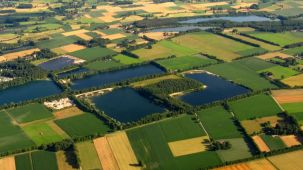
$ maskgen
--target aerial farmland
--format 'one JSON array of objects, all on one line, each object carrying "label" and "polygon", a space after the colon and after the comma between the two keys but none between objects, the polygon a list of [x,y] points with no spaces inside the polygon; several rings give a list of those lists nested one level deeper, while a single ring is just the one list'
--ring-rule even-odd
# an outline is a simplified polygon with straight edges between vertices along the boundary
[{"label": "aerial farmland", "polygon": [[303,17],[303,2],[299,0],[207,0],[199,1],[165,0],[4,0],[0,2],[0,170],[159,170],[186,170],[209,169],[228,170],[232,169],[247,170],[276,170],[303,169]]}]

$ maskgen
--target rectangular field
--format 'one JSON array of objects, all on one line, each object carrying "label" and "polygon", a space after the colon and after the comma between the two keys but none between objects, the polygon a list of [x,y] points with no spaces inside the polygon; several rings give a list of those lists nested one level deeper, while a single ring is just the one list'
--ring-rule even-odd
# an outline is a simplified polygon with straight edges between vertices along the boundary
[{"label": "rectangular field", "polygon": [[98,157],[97,152],[93,143],[94,142],[88,141],[85,142],[77,143],[76,146],[78,153],[78,155],[81,161],[80,163],[82,168],[85,169],[89,170],[90,169],[102,169],[101,164]]},{"label": "rectangular field", "polygon": [[263,137],[261,137],[257,135],[255,136],[252,137],[252,138],[255,143],[261,152],[269,152],[270,150],[269,146],[268,146],[262,138]]},{"label": "rectangular field", "polygon": [[[257,95],[234,101],[228,103],[231,109],[235,114],[239,120],[246,120],[264,117],[270,116],[274,116],[281,112],[283,112],[282,111],[271,96],[263,94],[258,94],[260,95]],[[267,104],[265,106],[264,102],[265,103]]]},{"label": "rectangular field", "polygon": [[0,161],[0,168],[3,170],[16,170],[15,160],[14,156],[10,156],[10,157],[1,158]]},{"label": "rectangular field", "polygon": [[30,153],[26,153],[24,154],[20,154],[15,156],[15,162],[16,170],[32,170],[32,165],[30,155]]},{"label": "rectangular field", "polygon": [[303,86],[303,74],[298,74],[300,75],[296,75],[282,80],[282,82],[291,87],[297,87],[295,86],[299,87]]},{"label": "rectangular field", "polygon": [[139,59],[127,56],[122,54],[119,54],[113,57],[113,58],[121,63],[126,65],[139,63],[143,62]]},{"label": "rectangular field", "polygon": [[87,61],[91,61],[96,59],[108,56],[114,55],[116,53],[113,50],[101,47],[91,47],[93,48],[88,48],[74,52],[68,54],[82,59],[83,59]]},{"label": "rectangular field", "polygon": [[271,77],[275,79],[284,79],[295,75],[299,73],[299,72],[287,67],[277,66],[273,67],[272,67],[268,69],[266,69],[259,71],[260,73],[265,72],[269,72],[273,74]]},{"label": "rectangular field", "polygon": [[261,135],[262,140],[263,140],[270,149],[271,150],[277,150],[285,148],[286,146],[283,142],[279,136],[273,136],[265,135]]},{"label": "rectangular field", "polygon": [[274,156],[268,158],[277,168],[282,169],[303,169],[303,164],[302,159],[301,159],[303,155],[303,151],[301,150],[297,151],[287,153]]},{"label": "rectangular field", "polygon": [[33,170],[58,170],[58,166],[56,157],[56,153],[55,152],[41,151],[37,151],[35,152],[31,152],[31,156],[32,162]]},{"label": "rectangular field", "polygon": [[246,131],[246,133],[250,135],[256,133],[261,132],[262,128],[261,124],[269,122],[271,126],[275,126],[279,120],[283,119],[277,116],[270,116],[268,117],[257,118],[253,120],[245,120],[241,121],[241,124]]},{"label": "rectangular field", "polygon": [[283,90],[273,90],[272,93],[273,97],[276,99],[279,104],[294,103],[303,102],[303,89],[285,89]]},{"label": "rectangular field", "polygon": [[283,46],[296,43],[303,42],[303,33],[301,32],[283,32],[279,33],[263,32],[252,32],[248,35],[261,39],[278,44],[281,46]]},{"label": "rectangular field", "polygon": [[212,138],[215,140],[223,139],[236,138],[241,138],[242,136],[235,125],[234,124],[232,119],[232,115],[221,107],[222,106],[215,106],[217,107],[212,107],[207,109],[201,110],[197,113],[203,125],[210,136]]},{"label": "rectangular field", "polygon": [[118,68],[122,66],[123,64],[120,63],[116,61],[112,60],[107,60],[105,61],[99,60],[92,62],[84,66],[84,68],[86,68],[91,70],[100,71],[111,69]]},{"label": "rectangular field", "polygon": [[258,52],[264,51],[264,49],[258,48],[238,42],[218,35],[206,32],[199,32],[195,33],[191,33],[179,36],[172,39],[173,42],[182,46],[187,47],[187,48],[196,50],[203,53],[217,57],[219,59],[226,61],[230,61],[237,58],[250,55],[260,53]]}]

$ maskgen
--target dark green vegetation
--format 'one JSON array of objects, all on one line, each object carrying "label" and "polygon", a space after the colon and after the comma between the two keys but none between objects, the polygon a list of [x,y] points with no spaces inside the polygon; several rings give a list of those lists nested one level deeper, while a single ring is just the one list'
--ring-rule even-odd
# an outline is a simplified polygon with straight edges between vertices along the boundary
[{"label": "dark green vegetation", "polygon": [[47,170],[58,170],[57,159],[56,161],[56,156],[55,152],[39,151],[35,152],[33,152],[31,153],[32,165],[34,170],[42,170],[40,169]]},{"label": "dark green vegetation", "polygon": [[30,154],[27,153],[27,154],[16,155],[15,158],[16,170],[32,170],[32,168]]},{"label": "dark green vegetation", "polygon": [[245,120],[258,118],[263,117],[276,115],[282,111],[279,107],[275,102],[273,98],[269,95],[263,94],[253,96],[227,103],[229,104],[231,110],[232,110],[239,120]]},{"label": "dark green vegetation", "polygon": [[69,54],[76,57],[78,57],[85,60],[90,61],[100,58],[113,55],[115,54],[115,52],[109,49],[101,47],[91,47],[93,48],[88,48],[71,53]]},{"label": "dark green vegetation", "polygon": [[185,116],[173,119],[166,120],[138,128],[133,129],[126,131],[133,149],[138,159],[141,160],[144,166],[149,169],[151,168],[162,169],[191,169],[204,168],[210,166],[216,165],[221,163],[221,161],[216,153],[216,152],[207,151],[199,153],[183,156],[177,157],[173,157],[173,156],[167,144],[168,142],[206,135],[202,128],[196,123],[188,116]]},{"label": "dark green vegetation", "polygon": [[64,119],[58,120],[54,122],[63,129],[67,134],[73,138],[88,136],[100,135],[104,135],[105,134],[110,130],[109,127],[90,113],[85,113],[80,115]]},{"label": "dark green vegetation", "polygon": [[57,37],[52,39],[41,41],[39,42],[37,46],[40,48],[48,48],[50,49],[59,47],[70,44],[74,43],[79,40],[82,40],[79,37],[75,36],[59,36],[61,37]]},{"label": "dark green vegetation", "polygon": [[30,104],[15,108],[7,110],[8,113],[19,123],[24,123],[42,119],[51,118],[53,117],[52,113],[43,105],[39,103],[33,103],[31,104]]},{"label": "dark green vegetation", "polygon": [[263,140],[267,145],[270,149],[271,150],[277,150],[282,149],[286,147],[282,140],[278,137],[280,136],[277,136],[273,137],[275,136],[265,135],[261,135],[261,137]]},{"label": "dark green vegetation", "polygon": [[198,115],[202,123],[206,130],[212,138],[216,140],[221,139],[237,138],[241,138],[242,136],[235,125],[234,122],[233,118],[231,113],[227,112],[224,108],[220,106],[216,106],[208,109],[204,109],[197,112]]}]

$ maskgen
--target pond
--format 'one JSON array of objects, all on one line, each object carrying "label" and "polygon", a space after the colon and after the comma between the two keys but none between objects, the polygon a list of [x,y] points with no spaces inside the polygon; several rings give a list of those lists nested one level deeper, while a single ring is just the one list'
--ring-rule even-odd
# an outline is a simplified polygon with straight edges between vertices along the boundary
[{"label": "pond", "polygon": [[109,72],[102,73],[84,78],[85,79],[74,80],[72,83],[71,88],[74,90],[79,90],[87,88],[103,86],[107,84],[116,83],[129,79],[134,78],[142,77],[155,74],[159,74],[164,73],[164,71],[153,65],[150,64],[146,65],[135,67]]},{"label": "pond", "polygon": [[38,66],[48,71],[51,71],[60,70],[66,67],[74,65],[75,61],[76,60],[68,57],[63,57],[65,56],[61,57],[60,57],[53,59],[50,60],[40,64]]},{"label": "pond", "polygon": [[128,122],[137,121],[146,116],[147,115],[155,113],[160,113],[166,111],[161,107],[156,105],[147,99],[142,96],[132,88],[120,88],[108,93],[107,93],[103,95],[93,97],[92,100],[96,107],[100,110],[104,111],[108,116],[112,117],[117,120],[124,123]]},{"label": "pond", "polygon": [[202,83],[207,86],[204,90],[200,91],[195,91],[184,95],[179,97],[181,100],[192,105],[197,105],[208,104],[217,101],[227,99],[232,97],[250,92],[250,90],[244,87],[235,84],[231,82],[214,75],[206,73],[199,73],[197,74],[187,74],[185,75],[186,77],[194,79],[201,82]]},{"label": "pond", "polygon": [[235,22],[253,22],[270,21],[279,21],[279,19],[276,19],[274,20],[270,18],[264,17],[254,15],[251,15],[247,16],[234,16],[216,17],[211,17],[207,18],[203,17],[204,18],[198,18],[190,19],[183,21],[179,21],[179,23],[186,24],[192,24],[201,22],[205,22],[217,20],[225,20]]},{"label": "pond", "polygon": [[89,71],[88,69],[84,68],[80,67],[82,68],[78,68],[64,72],[58,74],[58,78],[61,79],[65,78],[70,75],[74,74],[83,73]]},{"label": "pond", "polygon": [[161,28],[150,30],[150,32],[179,32],[192,30],[196,29],[205,30],[211,28],[211,27],[195,26],[181,26],[179,27],[173,27],[165,28]]},{"label": "pond", "polygon": [[12,102],[17,103],[38,98],[42,98],[48,96],[61,93],[62,92],[60,88],[52,81],[48,80],[37,80],[26,84],[18,86],[8,88],[0,91],[0,105],[12,103]]}]

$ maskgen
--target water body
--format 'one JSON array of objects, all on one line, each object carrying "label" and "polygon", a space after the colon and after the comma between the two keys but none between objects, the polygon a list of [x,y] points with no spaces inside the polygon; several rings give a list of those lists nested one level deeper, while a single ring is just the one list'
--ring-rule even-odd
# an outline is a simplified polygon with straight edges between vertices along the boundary
[{"label": "water body", "polygon": [[11,102],[17,103],[22,102],[28,100],[45,97],[48,96],[61,93],[62,92],[60,88],[52,81],[48,80],[36,80],[38,81],[33,81],[29,83],[22,85],[8,88],[0,91],[0,105],[12,103]]},{"label": "water body", "polygon": [[165,28],[161,28],[150,30],[150,32],[179,32],[192,30],[196,29],[205,30],[211,28],[211,27],[194,26],[182,26],[180,27],[173,27]]},{"label": "water body", "polygon": [[148,65],[139,66],[116,71],[110,72],[101,73],[96,75],[90,76],[83,79],[76,80],[72,82],[71,88],[74,90],[79,90],[96,86],[97,87],[102,86],[108,84],[120,82],[128,79],[142,77],[155,74],[159,74],[164,73],[164,71],[157,67],[153,65],[148,64]]},{"label": "water body", "polygon": [[85,72],[90,71],[88,69],[84,68],[79,68],[71,70],[61,73],[58,74],[58,78],[63,79],[61,78],[66,78],[68,76],[72,74],[76,74]]},{"label": "water body", "polygon": [[223,79],[217,76],[205,73],[201,73],[197,74],[186,74],[186,77],[194,79],[201,82],[202,83],[208,87],[202,91],[197,91],[189,93],[179,97],[181,100],[192,105],[197,105],[208,104],[217,101],[227,99],[232,97],[250,92],[250,90],[244,87],[235,84],[229,81]]},{"label": "water body", "polygon": [[98,109],[103,111],[108,115],[119,121],[124,123],[128,122],[137,121],[149,114],[165,112],[163,108],[152,103],[150,101],[139,94],[133,89],[129,88],[121,88],[115,90],[111,92],[100,96],[96,96],[92,98],[92,100],[95,104]]},{"label": "water body", "polygon": [[75,61],[75,59],[72,59],[68,57],[59,57],[54,59],[53,59],[40,64],[38,66],[48,71],[51,71],[60,70],[66,67],[74,65]]},{"label": "water body", "polygon": [[274,20],[270,18],[264,17],[254,15],[251,15],[247,16],[232,16],[220,17],[200,18],[190,19],[183,21],[179,21],[179,23],[186,24],[192,24],[201,22],[205,22],[217,20],[225,20],[235,22],[253,22],[270,21],[279,21],[279,19],[276,19]]}]

